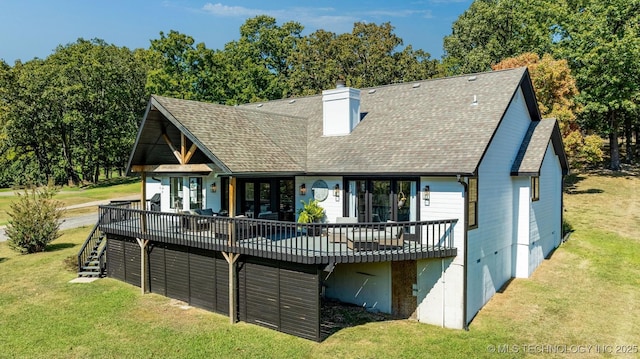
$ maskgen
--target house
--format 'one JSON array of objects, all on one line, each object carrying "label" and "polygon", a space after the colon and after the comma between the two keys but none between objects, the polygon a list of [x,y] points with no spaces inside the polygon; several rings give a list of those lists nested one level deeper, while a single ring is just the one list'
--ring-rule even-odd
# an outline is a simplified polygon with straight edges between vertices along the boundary
[{"label": "house", "polygon": [[[141,287],[143,292],[155,292],[231,316],[231,322],[239,319],[319,341],[321,298],[330,298],[448,328],[466,328],[478,311],[511,277],[529,277],[542,260],[561,243],[563,177],[569,172],[557,121],[541,118],[528,71],[521,68],[361,89],[339,86],[316,96],[231,106],[152,96],[130,158],[129,171],[142,175],[142,199],[160,198],[159,210],[151,211],[149,203],[137,209],[123,205],[101,206],[99,229],[107,238],[107,274]],[[302,200],[316,198],[325,211],[324,222],[317,224],[295,224]]]}]

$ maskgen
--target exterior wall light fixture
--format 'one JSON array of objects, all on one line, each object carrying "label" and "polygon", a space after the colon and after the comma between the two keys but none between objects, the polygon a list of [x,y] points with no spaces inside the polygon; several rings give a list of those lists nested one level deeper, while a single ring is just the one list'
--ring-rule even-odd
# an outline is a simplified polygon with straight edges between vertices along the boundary
[{"label": "exterior wall light fixture", "polygon": [[424,187],[423,194],[424,205],[427,206],[431,205],[430,204],[430,188],[428,185]]}]

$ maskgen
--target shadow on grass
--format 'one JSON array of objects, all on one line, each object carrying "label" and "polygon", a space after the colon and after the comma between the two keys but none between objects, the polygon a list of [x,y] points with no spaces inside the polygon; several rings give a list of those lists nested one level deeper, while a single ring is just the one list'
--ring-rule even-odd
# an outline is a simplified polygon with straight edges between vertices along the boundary
[{"label": "shadow on grass", "polygon": [[77,244],[69,243],[57,243],[55,244],[51,244],[46,247],[45,252],[51,252],[65,249],[74,247]]},{"label": "shadow on grass", "polygon": [[0,263],[2,263],[6,261],[7,259],[8,258],[4,258],[0,257]]},{"label": "shadow on grass", "polygon": [[330,336],[343,329],[357,326],[372,322],[377,322],[394,320],[398,319],[389,314],[378,312],[371,312],[360,306],[326,299],[322,301],[320,326],[321,336],[321,341],[325,340]]},{"label": "shadow on grass", "polygon": [[513,281],[515,278],[512,277],[503,284],[497,291],[497,293],[504,293],[509,286]]},{"label": "shadow on grass", "polygon": [[605,192],[601,189],[593,188],[582,190],[577,190],[577,184],[585,179],[586,177],[582,175],[578,174],[569,174],[565,179],[565,193],[570,194],[597,194]]},{"label": "shadow on grass", "polygon": [[594,188],[589,188],[591,189],[581,190],[577,190],[569,192],[567,193],[570,194],[595,194],[604,193],[604,191],[600,189]]},{"label": "shadow on grass", "polygon": [[565,193],[572,194],[576,191],[576,187],[579,182],[583,181],[586,177],[579,174],[576,174],[572,173],[565,177],[564,186]]}]

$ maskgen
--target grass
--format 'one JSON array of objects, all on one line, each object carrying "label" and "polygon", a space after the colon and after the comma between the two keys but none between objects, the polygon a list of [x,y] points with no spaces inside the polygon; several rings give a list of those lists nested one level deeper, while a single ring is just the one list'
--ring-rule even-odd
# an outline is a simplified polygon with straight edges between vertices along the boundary
[{"label": "grass", "polygon": [[[114,181],[110,181],[97,185],[90,186],[82,188],[80,187],[63,187],[55,198],[61,202],[65,206],[75,205],[90,202],[138,194],[140,191],[139,179],[133,179]],[[8,211],[12,202],[16,200],[16,195],[2,195],[0,198],[0,225],[6,225],[9,219]],[[73,210],[66,214],[66,218],[70,215],[85,214],[93,212],[97,212],[96,207],[88,210]]]},{"label": "grass", "polygon": [[[515,279],[479,312],[468,331],[451,330],[405,320],[368,323],[340,330],[320,344],[244,323],[230,324],[227,317],[193,308],[184,309],[176,301],[153,294],[139,295],[139,288],[111,279],[104,279],[85,285],[67,283],[76,275],[65,265],[65,259],[74,255],[90,228],[67,231],[47,252],[25,256],[10,251],[5,242],[0,244],[0,357],[68,358],[105,357],[170,357],[287,358],[411,358],[434,357],[452,358],[541,357],[541,350],[590,350],[579,354],[545,354],[544,357],[601,357],[594,345],[640,345],[640,230],[636,204],[639,200],[640,179],[636,176],[591,175],[574,177],[571,193],[565,195],[565,218],[575,229],[568,242],[564,244],[527,279]],[[510,353],[500,355],[489,350],[499,345],[509,345]],[[634,358],[640,354],[623,355]]]}]

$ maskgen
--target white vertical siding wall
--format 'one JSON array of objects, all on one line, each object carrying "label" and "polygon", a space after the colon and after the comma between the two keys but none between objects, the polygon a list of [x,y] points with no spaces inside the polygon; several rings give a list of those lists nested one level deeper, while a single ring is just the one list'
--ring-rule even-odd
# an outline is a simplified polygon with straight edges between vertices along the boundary
[{"label": "white vertical siding wall", "polygon": [[161,181],[161,211],[165,212],[169,212],[173,211],[170,207],[170,199],[169,176],[162,176],[160,177]]},{"label": "white vertical siding wall", "polygon": [[[320,177],[303,176],[295,178],[295,212],[302,207],[302,199],[306,202],[313,198],[312,185],[317,180],[324,180],[327,184],[329,190],[329,194],[326,200],[318,203],[325,210],[326,222],[331,223],[335,223],[337,217],[343,216],[343,203],[345,196],[344,197],[343,178],[341,177]],[[334,196],[334,188],[337,183],[340,187],[340,197],[336,199]],[[307,191],[305,196],[300,195],[299,190],[300,185],[304,183]]]},{"label": "white vertical siding wall", "polygon": [[386,313],[391,313],[391,262],[383,262],[381,263],[368,263],[338,264],[325,282],[325,295],[329,298],[336,299],[343,302],[355,304],[370,309],[374,309]]},{"label": "white vertical siding wall", "polygon": [[[146,187],[146,198],[148,201],[152,197],[157,193],[161,193],[162,188],[161,179],[161,178],[153,176],[147,176],[145,185]],[[147,209],[150,209],[150,206],[147,206]]]},{"label": "white vertical siding wall", "polygon": [[[203,178],[203,189],[204,193],[203,198],[204,199],[203,208],[210,208],[216,213],[220,211],[222,207],[221,204],[221,190],[222,192],[221,178],[217,177],[213,174]],[[214,182],[216,183],[217,189],[216,193],[212,193],[210,189]]]},{"label": "white vertical siding wall", "polygon": [[[418,302],[417,315],[418,321],[451,328],[463,328],[463,297],[464,231],[465,224],[464,211],[464,187],[453,177],[446,178],[438,177],[422,177],[420,183],[419,191],[420,219],[425,220],[459,219],[454,229],[454,245],[459,250],[456,258],[417,260],[417,272]],[[423,192],[425,186],[430,186],[430,200],[429,205],[424,205]]]},{"label": "white vertical siding wall", "polygon": [[539,180],[540,188],[539,200],[531,203],[530,215],[529,219],[530,223],[530,256],[528,264],[528,270],[527,277],[531,274],[550,252],[560,244],[562,235],[561,231],[562,171],[557,155],[555,153],[551,144],[549,144],[541,168]]},{"label": "white vertical siding wall", "polygon": [[478,228],[468,231],[468,298],[467,309],[468,319],[472,319],[480,309],[513,274],[514,214],[514,184],[510,173],[512,165],[531,121],[526,106],[522,91],[518,89],[479,167],[478,174]]}]

